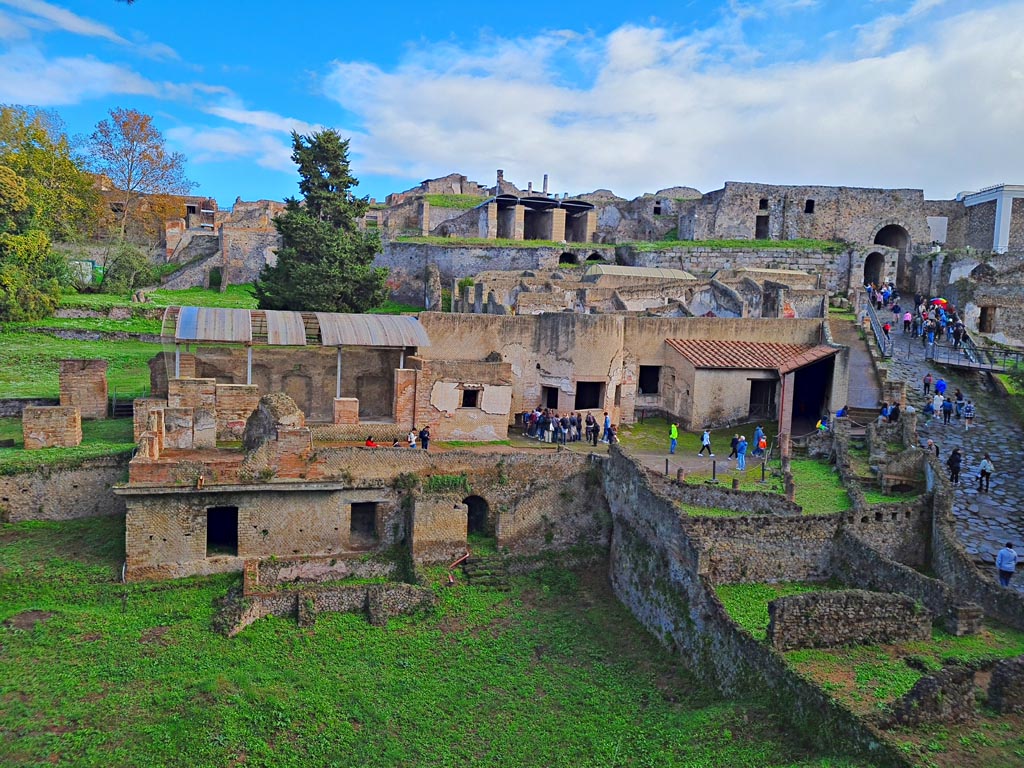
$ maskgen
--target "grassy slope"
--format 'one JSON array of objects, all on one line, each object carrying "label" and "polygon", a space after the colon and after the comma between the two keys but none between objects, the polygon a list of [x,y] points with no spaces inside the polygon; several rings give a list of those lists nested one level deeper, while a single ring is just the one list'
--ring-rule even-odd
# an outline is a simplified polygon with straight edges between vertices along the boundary
[{"label": "grassy slope", "polygon": [[0,476],[30,471],[42,466],[73,466],[86,459],[104,456],[130,453],[134,448],[132,419],[112,419],[97,421],[84,421],[82,425],[83,443],[75,448],[53,448],[30,451],[23,450],[22,425],[20,418],[0,418],[0,439],[14,438],[16,443],[14,448],[0,448]]},{"label": "grassy slope", "polygon": [[390,766],[401,765],[548,766],[840,766],[854,763],[813,758],[787,737],[772,713],[752,700],[725,702],[681,669],[611,596],[602,575],[584,577],[553,569],[515,580],[510,595],[471,587],[439,588],[440,608],[417,617],[392,620],[384,630],[370,627],[363,616],[322,615],[313,630],[301,630],[290,620],[264,619],[231,641],[210,632],[211,604],[237,577],[224,576],[176,582],[157,592],[143,585],[123,589],[111,581],[124,555],[122,519],[0,526],[0,621],[32,608],[54,614],[30,631],[0,626],[4,673],[0,681],[0,765],[50,764],[82,766]]}]

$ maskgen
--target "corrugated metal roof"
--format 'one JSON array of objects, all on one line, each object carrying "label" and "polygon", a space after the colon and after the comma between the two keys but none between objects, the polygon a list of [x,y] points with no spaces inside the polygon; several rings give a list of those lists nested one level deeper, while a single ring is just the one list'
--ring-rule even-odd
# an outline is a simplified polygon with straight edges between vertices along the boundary
[{"label": "corrugated metal roof", "polygon": [[165,312],[164,335],[169,336],[173,325],[174,342],[223,342],[278,346],[300,346],[317,342],[317,331],[322,346],[369,346],[399,348],[406,347],[426,347],[430,345],[429,337],[417,318],[409,316],[321,313],[193,307],[169,307]]},{"label": "corrugated metal roof", "polygon": [[307,344],[305,324],[301,313],[275,310],[265,310],[267,330],[267,344],[275,346],[298,346]]},{"label": "corrugated metal roof", "polygon": [[175,341],[213,341],[243,343],[249,343],[252,339],[252,326],[249,310],[201,307],[181,307],[177,320],[175,334]]},{"label": "corrugated metal roof", "polygon": [[623,276],[643,278],[689,280],[696,280],[695,276],[683,270],[664,268],[632,267],[628,266],[595,264],[589,267],[584,273],[584,279],[597,280],[601,275],[616,276]]},{"label": "corrugated metal roof", "polygon": [[784,374],[835,354],[839,352],[838,348],[822,345],[805,345],[727,340],[689,339],[666,339],[666,343],[678,352],[696,368],[714,368],[776,370]]},{"label": "corrugated metal roof", "polygon": [[322,345],[329,346],[425,347],[430,345],[429,337],[417,318],[406,316],[372,315],[321,313],[317,312],[316,316],[320,329]]}]

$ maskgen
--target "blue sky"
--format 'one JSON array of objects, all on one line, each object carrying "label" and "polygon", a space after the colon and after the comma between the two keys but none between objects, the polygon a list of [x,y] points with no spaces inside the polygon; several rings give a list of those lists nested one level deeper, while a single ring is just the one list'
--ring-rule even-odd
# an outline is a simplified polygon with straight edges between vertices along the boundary
[{"label": "blue sky", "polygon": [[185,154],[197,190],[229,206],[234,199],[282,198],[297,191],[288,134],[332,126],[351,139],[351,155],[360,193],[380,198],[453,171],[492,185],[497,167],[522,188],[549,173],[552,191],[578,193],[606,187],[627,198],[678,184],[708,191],[727,181],[922,188],[931,199],[990,184],[1024,182],[1024,0],[735,0],[724,2],[537,4],[423,2],[288,4],[230,0],[193,6],[161,0],[48,2],[44,0],[0,0],[0,102],[54,107],[74,134],[86,134],[113,107],[133,107],[153,115],[172,148]]}]

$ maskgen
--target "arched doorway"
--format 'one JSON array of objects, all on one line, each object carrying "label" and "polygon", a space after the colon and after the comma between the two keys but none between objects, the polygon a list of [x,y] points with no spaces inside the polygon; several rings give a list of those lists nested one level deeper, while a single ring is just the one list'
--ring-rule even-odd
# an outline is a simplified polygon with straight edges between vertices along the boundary
[{"label": "arched doorway", "polygon": [[493,536],[493,527],[490,523],[489,516],[489,505],[485,499],[477,495],[473,495],[463,499],[463,504],[467,506],[468,510],[467,521],[467,534],[471,536],[475,534],[486,536]]},{"label": "arched doorway", "polygon": [[559,265],[576,265],[579,263],[577,255],[571,252],[563,252],[559,258]]},{"label": "arched doorway", "polygon": [[883,277],[885,260],[883,255],[876,251],[869,254],[865,260],[863,278],[863,285],[871,284],[880,285]]},{"label": "arched doorway", "polygon": [[898,289],[903,290],[906,285],[906,265],[911,243],[909,232],[903,226],[896,224],[889,224],[884,226],[879,230],[874,239],[874,244],[882,245],[896,248],[899,252],[897,267],[896,282]]},{"label": "arched doorway", "polygon": [[587,262],[596,262],[603,263],[605,260],[604,256],[600,253],[596,252],[592,252],[587,258]]}]

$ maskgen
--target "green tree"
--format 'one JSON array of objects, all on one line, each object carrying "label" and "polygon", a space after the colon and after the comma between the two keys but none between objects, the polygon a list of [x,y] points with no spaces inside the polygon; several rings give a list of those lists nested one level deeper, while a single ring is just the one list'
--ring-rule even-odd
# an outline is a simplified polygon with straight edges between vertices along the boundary
[{"label": "green tree", "polygon": [[184,176],[185,157],[180,153],[167,151],[163,136],[153,124],[152,117],[133,109],[115,109],[110,111],[110,120],[100,120],[89,140],[92,170],[108,179],[113,186],[112,197],[117,206],[117,214],[120,239],[124,239],[128,224],[145,216],[140,202],[148,196],[187,195],[194,184]]},{"label": "green tree", "polygon": [[0,165],[13,171],[24,185],[24,193],[29,203],[19,224],[20,229],[42,229],[54,240],[69,241],[91,234],[95,226],[99,207],[99,197],[92,179],[75,158],[61,119],[54,112],[16,106],[0,106]]},{"label": "green tree", "polygon": [[282,238],[275,265],[263,267],[255,287],[255,294],[261,308],[337,312],[365,312],[382,304],[387,298],[387,269],[372,267],[373,257],[381,249],[377,231],[361,231],[357,224],[368,208],[367,198],[356,198],[351,191],[358,181],[351,175],[348,157],[349,142],[332,129],[306,136],[292,133],[293,160],[298,166],[302,199],[288,198],[284,212],[276,217],[275,225]]},{"label": "green tree", "polygon": [[100,289],[103,293],[126,294],[156,281],[155,269],[144,253],[132,244],[122,241],[115,246],[105,262],[105,268]]},{"label": "green tree", "polygon": [[60,296],[61,282],[66,282],[68,278],[66,260],[51,249],[49,237],[43,230],[33,229],[21,234],[6,232],[0,233],[0,321],[21,321],[37,319],[51,314],[56,307]]}]

